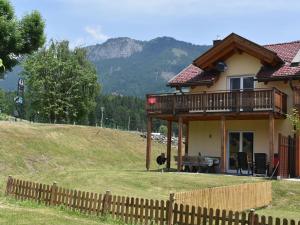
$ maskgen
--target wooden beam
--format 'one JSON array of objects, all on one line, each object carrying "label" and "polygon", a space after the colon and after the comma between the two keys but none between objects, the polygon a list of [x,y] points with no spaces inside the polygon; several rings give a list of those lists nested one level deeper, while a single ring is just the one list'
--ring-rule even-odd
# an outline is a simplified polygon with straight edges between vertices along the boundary
[{"label": "wooden beam", "polygon": [[167,169],[170,169],[171,161],[171,146],[172,142],[171,144],[172,140],[171,141],[172,137],[172,122],[170,119],[167,124],[168,133],[167,134]]},{"label": "wooden beam", "polygon": [[296,146],[295,147],[296,155],[295,153],[296,157],[295,162],[296,162],[295,169],[295,175],[296,177],[300,177],[300,134],[298,130],[297,133],[295,135],[295,140],[296,138],[295,142]]},{"label": "wooden beam", "polygon": [[146,169],[148,170],[150,169],[151,155],[151,140],[152,124],[152,119],[153,118],[149,117],[147,119],[147,138],[146,155]]},{"label": "wooden beam", "polygon": [[188,150],[189,136],[189,122],[186,123],[186,128],[185,143],[185,155],[188,155]]},{"label": "wooden beam", "polygon": [[274,149],[275,133],[275,125],[274,114],[272,113],[270,113],[269,118],[269,171],[271,174],[274,167]]},{"label": "wooden beam", "polygon": [[178,122],[178,162],[177,169],[179,173],[182,169],[182,134],[183,122],[182,117],[179,117]]},{"label": "wooden beam", "polygon": [[222,116],[221,119],[221,163],[220,161],[221,165],[220,164],[221,168],[221,172],[224,173],[226,172],[226,160],[227,156],[226,151],[226,121],[225,116]]}]

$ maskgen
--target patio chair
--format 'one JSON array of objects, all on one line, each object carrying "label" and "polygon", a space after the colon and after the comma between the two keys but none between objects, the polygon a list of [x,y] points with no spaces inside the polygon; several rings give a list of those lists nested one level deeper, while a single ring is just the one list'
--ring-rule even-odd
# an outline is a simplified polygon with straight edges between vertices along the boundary
[{"label": "patio chair", "polygon": [[237,157],[237,175],[240,171],[241,176],[243,174],[242,172],[243,170],[247,170],[248,171],[248,175],[249,175],[250,169],[248,161],[248,157],[246,152],[238,152]]},{"label": "patio chair", "polygon": [[266,176],[268,175],[268,167],[267,158],[267,154],[263,153],[255,153],[254,156],[254,163],[253,167],[254,175],[258,174]]}]

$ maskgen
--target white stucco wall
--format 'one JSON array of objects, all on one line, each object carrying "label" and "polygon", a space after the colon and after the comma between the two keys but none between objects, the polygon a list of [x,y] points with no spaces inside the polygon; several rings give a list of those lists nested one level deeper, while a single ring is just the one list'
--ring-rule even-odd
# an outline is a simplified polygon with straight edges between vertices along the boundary
[{"label": "white stucco wall", "polygon": [[[221,121],[191,121],[189,127],[189,155],[197,155],[200,151],[203,155],[220,156],[221,148]],[[246,75],[255,75],[261,67],[261,61],[245,53],[241,54],[237,53],[225,61],[228,67],[227,71],[221,74],[216,83],[212,87],[201,86],[191,89],[191,93],[196,93],[204,91],[209,91],[228,90],[228,77]],[[268,154],[269,148],[269,120],[226,120],[227,136],[229,131],[254,131],[254,152],[263,152]],[[288,83],[284,83],[283,81],[277,81],[275,82],[270,82],[267,84],[255,82],[255,88],[270,88],[275,87],[282,91],[288,95],[288,108],[290,113],[293,103],[293,96],[292,91]],[[285,119],[275,119],[275,154],[278,150],[278,133],[282,133],[284,135],[293,135],[292,126],[289,120]]]}]

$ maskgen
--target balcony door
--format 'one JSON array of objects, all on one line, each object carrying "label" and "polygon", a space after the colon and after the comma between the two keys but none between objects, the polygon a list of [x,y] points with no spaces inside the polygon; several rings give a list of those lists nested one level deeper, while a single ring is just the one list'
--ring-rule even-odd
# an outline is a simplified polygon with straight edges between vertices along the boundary
[{"label": "balcony door", "polygon": [[229,132],[228,137],[228,162],[227,164],[228,172],[233,172],[235,173],[237,169],[238,157],[238,153],[240,152],[244,152],[247,154],[247,158],[248,162],[252,162],[253,160],[253,152],[254,138],[254,134],[253,132],[243,131],[232,131],[234,132]]},{"label": "balcony door", "polygon": [[[229,81],[228,79],[229,85],[228,84],[230,92],[231,91],[235,91],[239,92],[232,95],[232,104],[233,106],[238,104],[240,105],[239,109],[242,111],[252,111],[254,107],[254,91],[253,93],[254,87],[254,77],[252,76],[238,76],[236,77],[229,77]],[[236,107],[233,108],[236,109]]]},{"label": "balcony door", "polygon": [[254,77],[252,76],[237,76],[235,77],[229,77],[229,89],[232,90],[254,90]]}]

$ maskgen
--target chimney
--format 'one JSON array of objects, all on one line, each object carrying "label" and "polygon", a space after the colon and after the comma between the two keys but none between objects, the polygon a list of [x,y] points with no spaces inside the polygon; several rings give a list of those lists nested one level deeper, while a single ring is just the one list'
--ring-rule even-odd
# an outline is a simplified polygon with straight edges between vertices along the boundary
[{"label": "chimney", "polygon": [[213,41],[213,47],[219,44],[222,40],[218,39],[214,40]]}]

